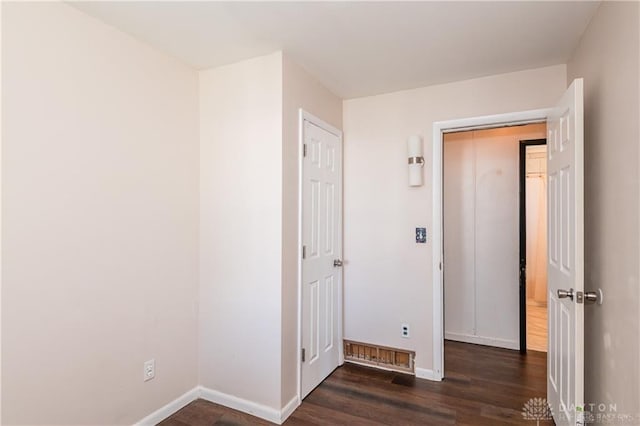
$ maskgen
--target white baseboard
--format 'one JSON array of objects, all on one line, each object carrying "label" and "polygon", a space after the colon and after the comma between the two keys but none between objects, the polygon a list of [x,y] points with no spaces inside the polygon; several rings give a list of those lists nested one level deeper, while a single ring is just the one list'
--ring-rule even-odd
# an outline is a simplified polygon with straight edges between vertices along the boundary
[{"label": "white baseboard", "polygon": [[134,424],[137,426],[154,426],[167,418],[179,410],[200,397],[200,387],[195,387],[176,399],[157,410],[136,423]]},{"label": "white baseboard", "polygon": [[297,395],[293,397],[282,409],[280,415],[280,420],[279,424],[280,424],[284,423],[287,419],[295,410],[299,405],[300,407],[301,402]]},{"label": "white baseboard", "polygon": [[415,374],[417,378],[425,379],[433,381],[440,381],[442,380],[438,377],[437,377],[433,370],[429,369],[420,368],[416,367],[415,370]]},{"label": "white baseboard", "polygon": [[486,337],[456,333],[449,332],[445,332],[445,339],[467,343],[477,344],[496,347],[515,350],[520,350],[519,341],[515,340],[509,340],[497,338]]},{"label": "white baseboard", "polygon": [[280,411],[260,404],[200,386],[192,389],[134,424],[137,426],[154,426],[164,420],[190,403],[200,398],[221,405],[258,417],[276,424],[281,425],[295,410],[299,406],[301,402],[297,396],[287,403]]},{"label": "white baseboard", "polygon": [[284,410],[279,410],[251,401],[204,387],[200,387],[200,398],[218,404],[258,417],[276,424],[281,424],[282,420],[281,419]]}]

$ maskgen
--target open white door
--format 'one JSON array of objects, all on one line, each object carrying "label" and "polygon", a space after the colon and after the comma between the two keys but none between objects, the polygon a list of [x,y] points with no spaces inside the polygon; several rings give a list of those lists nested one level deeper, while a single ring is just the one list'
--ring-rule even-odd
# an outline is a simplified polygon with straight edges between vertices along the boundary
[{"label": "open white door", "polygon": [[556,425],[574,425],[583,424],[584,386],[584,242],[583,145],[583,79],[575,79],[548,118],[548,292],[549,336],[547,362],[547,387],[548,399]]},{"label": "open white door", "polygon": [[315,124],[307,119],[303,119],[303,138],[305,154],[302,165],[302,237],[303,251],[301,289],[302,305],[301,315],[302,339],[301,395],[302,399],[325,379],[339,365],[341,352],[342,282],[342,144],[340,132],[322,123]]}]

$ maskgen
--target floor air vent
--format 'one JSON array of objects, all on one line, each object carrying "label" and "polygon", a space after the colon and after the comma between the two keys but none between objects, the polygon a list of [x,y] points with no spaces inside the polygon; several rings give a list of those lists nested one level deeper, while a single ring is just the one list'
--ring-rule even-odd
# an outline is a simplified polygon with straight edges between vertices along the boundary
[{"label": "floor air vent", "polygon": [[368,344],[344,340],[344,355],[346,361],[371,365],[395,371],[414,373],[414,362],[415,352],[387,347]]}]

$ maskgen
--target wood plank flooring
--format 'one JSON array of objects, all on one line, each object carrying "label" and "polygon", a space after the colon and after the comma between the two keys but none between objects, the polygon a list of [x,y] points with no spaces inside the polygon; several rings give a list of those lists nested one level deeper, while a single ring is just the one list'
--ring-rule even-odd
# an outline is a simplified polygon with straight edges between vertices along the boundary
[{"label": "wood plank flooring", "polygon": [[[538,352],[521,355],[515,351],[448,341],[445,344],[445,381],[439,382],[417,379],[413,376],[349,364],[339,368],[309,395],[284,424],[289,426],[304,425],[504,425],[522,424],[535,425],[536,421],[524,420],[522,414],[523,405],[532,397],[546,397],[546,354]],[[266,421],[202,400],[196,400],[163,422],[160,426],[249,425],[270,425]],[[551,425],[554,423],[541,421],[540,424]]]},{"label": "wood plank flooring", "polygon": [[547,307],[528,303],[526,307],[527,323],[527,349],[544,352],[547,352]]}]

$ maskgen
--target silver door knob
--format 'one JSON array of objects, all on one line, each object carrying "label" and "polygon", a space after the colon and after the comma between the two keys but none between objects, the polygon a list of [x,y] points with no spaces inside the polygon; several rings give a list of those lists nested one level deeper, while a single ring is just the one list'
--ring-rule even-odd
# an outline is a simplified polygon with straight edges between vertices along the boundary
[{"label": "silver door knob", "polygon": [[588,304],[597,302],[598,298],[595,292],[585,292],[584,297],[585,303],[587,303]]},{"label": "silver door knob", "polygon": [[558,289],[557,291],[557,295],[559,299],[568,298],[571,300],[573,300],[574,296],[574,291],[572,288],[567,291],[568,290]]},{"label": "silver door knob", "polygon": [[335,267],[339,267],[343,266],[343,261],[339,259],[335,259],[333,263],[334,268]]},{"label": "silver door knob", "polygon": [[587,304],[592,304],[596,303],[600,305],[602,305],[603,301],[603,293],[601,289],[596,290],[598,291],[588,291],[584,293],[584,303]]}]

